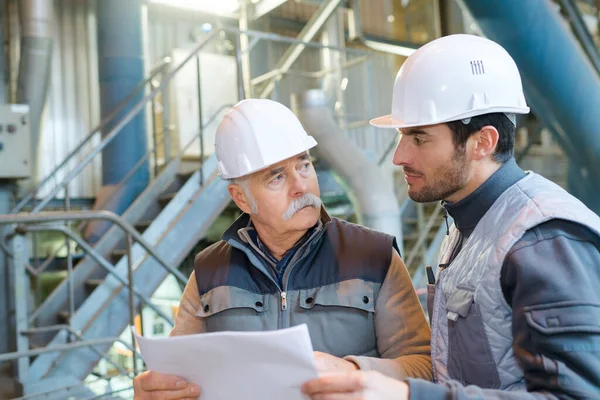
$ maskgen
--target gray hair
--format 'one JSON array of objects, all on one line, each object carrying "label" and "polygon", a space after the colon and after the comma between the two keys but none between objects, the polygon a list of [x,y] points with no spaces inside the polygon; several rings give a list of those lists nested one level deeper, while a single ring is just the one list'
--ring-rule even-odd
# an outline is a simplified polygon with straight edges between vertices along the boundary
[{"label": "gray hair", "polygon": [[248,176],[237,178],[228,179],[228,184],[233,184],[239,186],[242,190],[245,196],[248,200],[252,214],[258,214],[258,207],[257,203],[250,190],[250,180]]}]

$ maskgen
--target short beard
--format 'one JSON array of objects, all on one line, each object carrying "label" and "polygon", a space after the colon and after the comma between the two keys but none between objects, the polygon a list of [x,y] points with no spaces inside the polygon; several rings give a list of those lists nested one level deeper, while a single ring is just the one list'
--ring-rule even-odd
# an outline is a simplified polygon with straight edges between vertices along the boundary
[{"label": "short beard", "polygon": [[431,177],[433,181],[425,185],[421,191],[411,193],[409,188],[408,196],[414,201],[420,203],[426,203],[444,200],[448,198],[461,189],[467,184],[469,177],[468,167],[465,165],[466,157],[466,146],[463,145],[456,148],[456,150],[451,160],[451,165],[445,165],[439,168]]}]

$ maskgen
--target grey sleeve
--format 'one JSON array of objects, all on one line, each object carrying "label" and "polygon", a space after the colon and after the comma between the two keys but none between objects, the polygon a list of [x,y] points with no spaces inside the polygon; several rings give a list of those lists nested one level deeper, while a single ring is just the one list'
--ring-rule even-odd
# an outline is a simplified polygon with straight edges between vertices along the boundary
[{"label": "grey sleeve", "polygon": [[170,334],[170,336],[176,336],[203,333],[207,331],[203,319],[195,316],[200,306],[200,299],[196,280],[194,272],[192,272],[182,296],[175,320],[175,325]]},{"label": "grey sleeve", "polygon": [[432,375],[430,351],[430,330],[407,270],[396,250],[392,249],[392,254],[390,266],[376,302],[375,311],[375,326],[378,351],[381,358],[358,356],[349,356],[345,358],[358,365],[361,370],[368,370],[377,371],[396,379],[403,379],[407,377],[415,377],[432,380]]},{"label": "grey sleeve", "polygon": [[529,231],[510,251],[503,266],[501,281],[503,292],[513,311],[512,324],[514,354],[524,373],[527,392],[504,392],[496,390],[485,390],[473,386],[465,387],[453,381],[438,386],[419,381],[410,381],[410,399],[450,399],[454,400],[497,399],[600,399],[600,238],[583,226],[561,220],[552,220]]}]

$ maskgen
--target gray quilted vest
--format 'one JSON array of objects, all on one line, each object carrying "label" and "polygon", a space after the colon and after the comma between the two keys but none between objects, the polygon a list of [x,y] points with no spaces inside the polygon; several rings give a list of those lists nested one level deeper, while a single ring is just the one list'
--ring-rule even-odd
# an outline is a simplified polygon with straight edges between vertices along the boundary
[{"label": "gray quilted vest", "polygon": [[[525,390],[523,371],[516,362],[512,347],[512,310],[504,298],[500,282],[501,269],[506,255],[527,230],[551,219],[562,219],[572,221],[586,226],[600,235],[600,218],[579,201],[557,185],[534,173],[528,175],[506,190],[495,202],[479,222],[463,246],[461,251],[447,268],[438,268],[436,285],[428,287],[432,340],[432,355],[434,378],[439,382],[451,379],[459,381],[466,385],[473,384],[481,387],[508,390]],[[453,226],[441,249],[439,261],[442,266],[448,262],[459,238],[459,231]]]}]

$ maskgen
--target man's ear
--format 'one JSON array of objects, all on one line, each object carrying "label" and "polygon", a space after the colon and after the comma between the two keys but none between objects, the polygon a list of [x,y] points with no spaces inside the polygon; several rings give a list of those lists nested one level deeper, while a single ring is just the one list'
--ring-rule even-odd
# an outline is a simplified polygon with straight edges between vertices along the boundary
[{"label": "man's ear", "polygon": [[497,129],[492,126],[488,125],[483,127],[482,127],[480,131],[476,133],[473,137],[476,141],[475,145],[472,151],[472,156],[474,160],[482,160],[490,156],[495,152],[499,139],[499,133]]},{"label": "man's ear", "polygon": [[252,209],[249,201],[243,189],[240,185],[234,183],[230,183],[228,187],[228,191],[230,196],[235,203],[243,212],[248,214],[252,214]]}]

